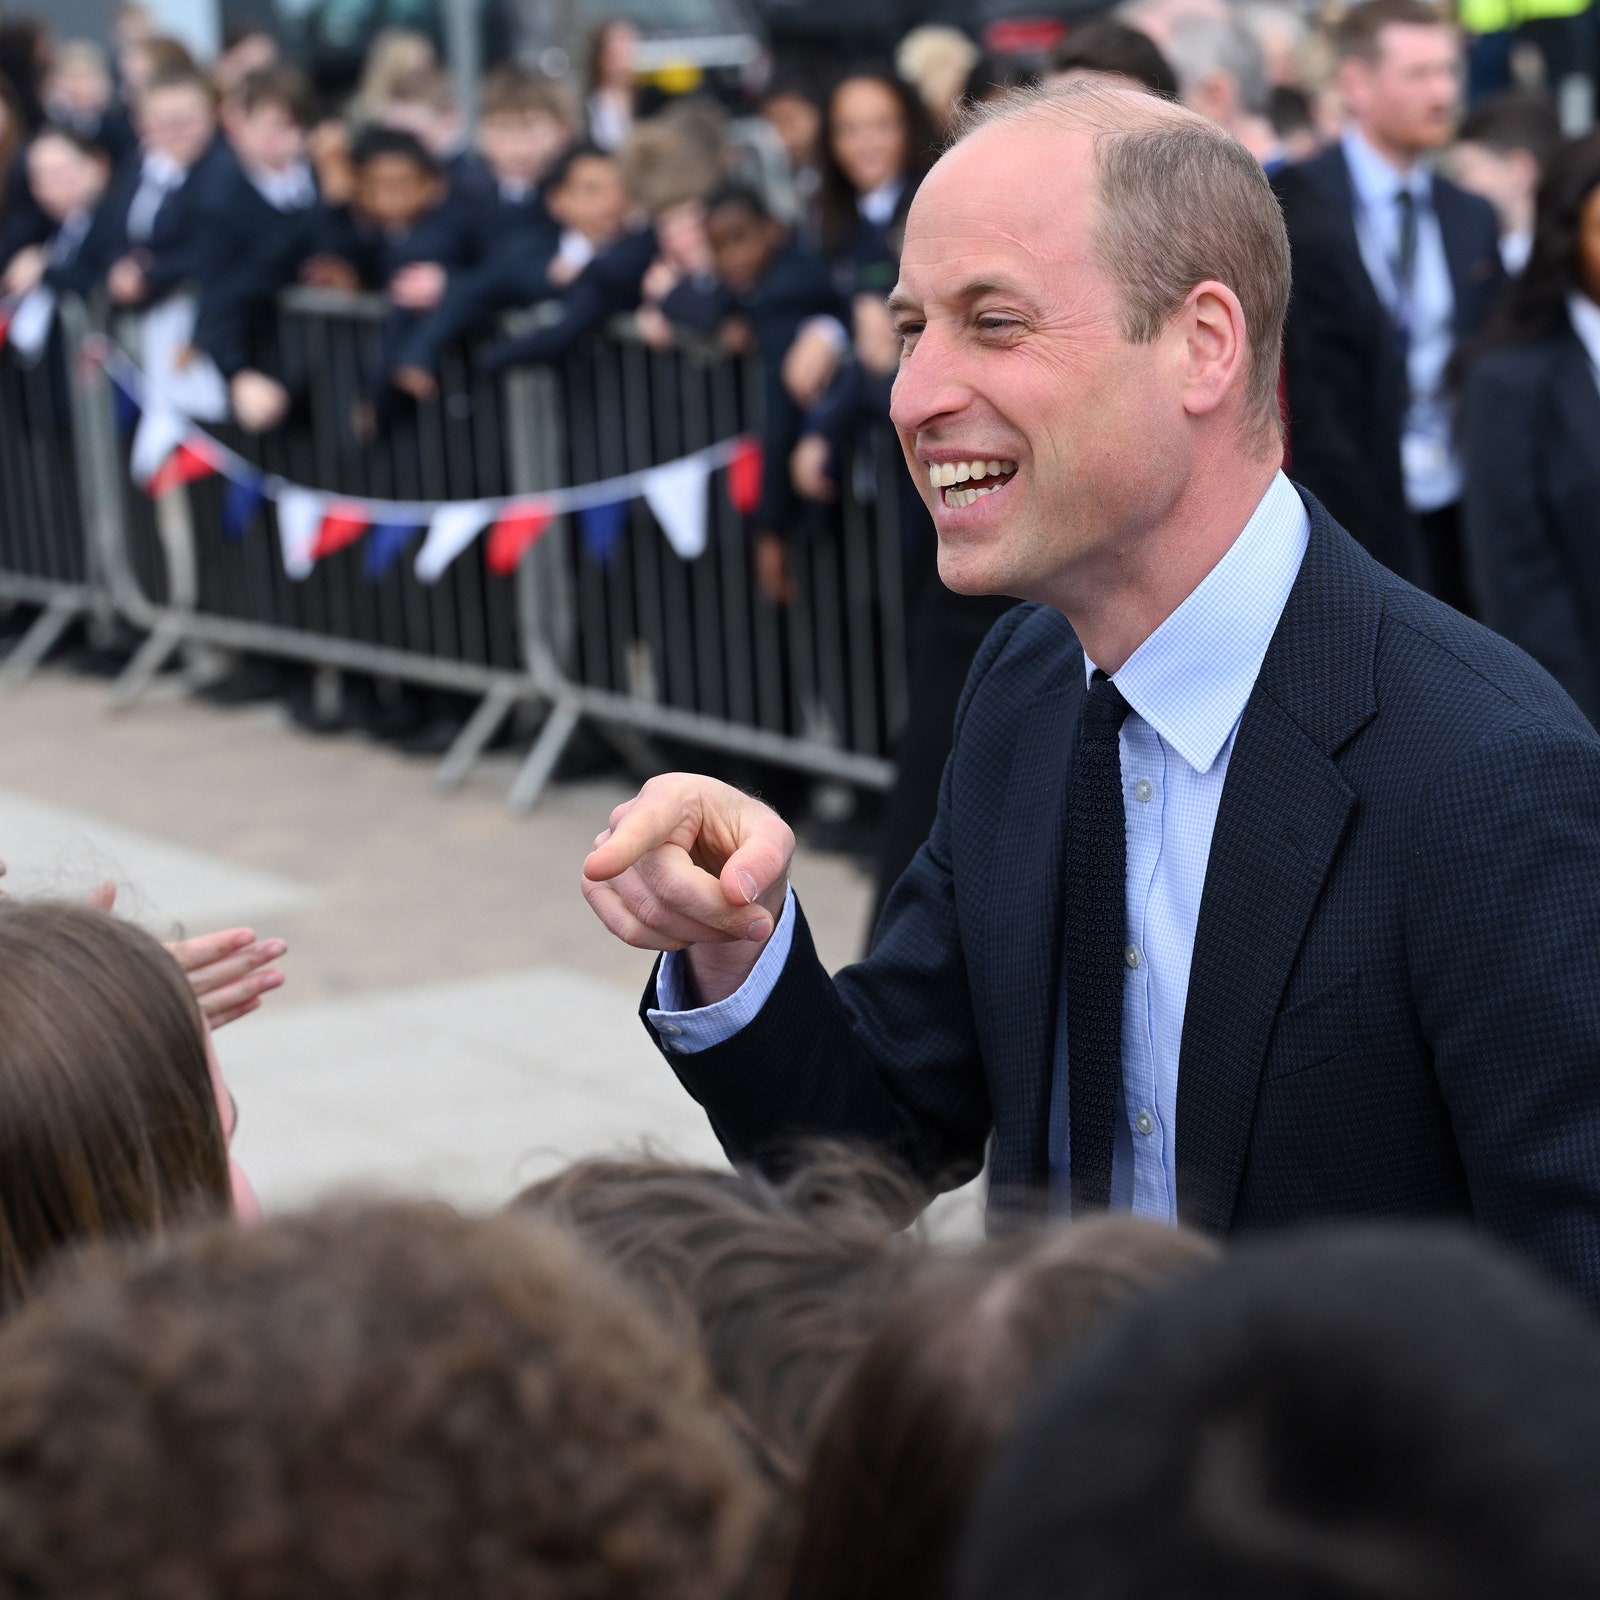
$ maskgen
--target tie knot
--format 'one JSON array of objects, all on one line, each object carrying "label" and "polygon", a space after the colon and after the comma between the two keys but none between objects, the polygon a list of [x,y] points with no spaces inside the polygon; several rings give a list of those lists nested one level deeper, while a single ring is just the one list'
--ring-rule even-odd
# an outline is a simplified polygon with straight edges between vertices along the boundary
[{"label": "tie knot", "polygon": [[1113,680],[1097,668],[1093,673],[1083,707],[1082,717],[1084,734],[1088,736],[1116,735],[1131,709]]}]

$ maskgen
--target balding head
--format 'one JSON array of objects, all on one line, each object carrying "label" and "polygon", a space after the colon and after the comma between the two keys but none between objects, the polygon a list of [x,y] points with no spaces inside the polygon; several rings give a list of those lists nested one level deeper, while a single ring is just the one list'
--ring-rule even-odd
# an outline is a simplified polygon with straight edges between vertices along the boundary
[{"label": "balding head", "polygon": [[1019,89],[966,111],[953,133],[957,144],[995,126],[1030,125],[1088,137],[1094,153],[1097,203],[1093,242],[1097,262],[1120,289],[1124,337],[1139,343],[1154,339],[1196,285],[1212,279],[1234,290],[1243,309],[1251,351],[1246,387],[1247,425],[1271,443],[1282,438],[1277,393],[1282,331],[1290,284],[1288,243],[1280,209],[1259,164],[1237,140],[1200,115],[1151,94],[1090,79],[1037,89]]}]

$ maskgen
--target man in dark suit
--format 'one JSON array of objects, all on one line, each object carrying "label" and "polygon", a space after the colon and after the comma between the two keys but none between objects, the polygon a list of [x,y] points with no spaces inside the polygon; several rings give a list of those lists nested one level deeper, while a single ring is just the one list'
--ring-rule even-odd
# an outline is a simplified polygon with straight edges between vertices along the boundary
[{"label": "man in dark suit", "polygon": [[778,1163],[794,1137],[827,1132],[891,1145],[933,1181],[955,1181],[991,1157],[993,1203],[1088,1210],[1109,1204],[1223,1233],[1332,1217],[1471,1217],[1600,1305],[1600,742],[1567,697],[1521,652],[1390,574],[1282,475],[1276,384],[1290,265],[1281,217],[1258,165],[1224,132],[1152,96],[1089,84],[1001,103],[936,166],[912,207],[893,310],[904,344],[892,415],[938,527],[940,575],[953,590],[1020,595],[972,667],[932,834],[889,899],[873,954],[831,980],[819,964],[787,882],[793,835],[774,813],[731,788],[686,774],[656,779],[617,812],[585,864],[585,896],[625,942],[666,951],[645,1014],[670,1061],[733,1155]]},{"label": "man in dark suit", "polygon": [[[1460,533],[1461,467],[1454,443],[1450,367],[1455,348],[1479,329],[1504,288],[1496,218],[1490,204],[1432,173],[1424,163],[1453,133],[1458,103],[1459,44],[1453,30],[1425,0],[1368,0],[1348,11],[1338,31],[1339,85],[1352,118],[1340,142],[1309,162],[1280,171],[1275,180],[1288,224],[1294,276],[1287,382],[1292,452],[1304,481],[1389,568],[1471,615]],[[1353,463],[1356,471],[1320,472],[1322,463]]]}]

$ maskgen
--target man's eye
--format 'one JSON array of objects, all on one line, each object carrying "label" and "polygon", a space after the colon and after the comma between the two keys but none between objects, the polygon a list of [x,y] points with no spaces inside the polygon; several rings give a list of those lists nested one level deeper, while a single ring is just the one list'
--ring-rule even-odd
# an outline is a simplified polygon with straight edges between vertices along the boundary
[{"label": "man's eye", "polygon": [[894,331],[903,344],[908,346],[922,329],[923,324],[919,322],[909,322],[897,325]]},{"label": "man's eye", "polygon": [[999,316],[983,316],[978,319],[978,325],[981,331],[988,332],[1009,332],[1017,326],[1015,319]]}]

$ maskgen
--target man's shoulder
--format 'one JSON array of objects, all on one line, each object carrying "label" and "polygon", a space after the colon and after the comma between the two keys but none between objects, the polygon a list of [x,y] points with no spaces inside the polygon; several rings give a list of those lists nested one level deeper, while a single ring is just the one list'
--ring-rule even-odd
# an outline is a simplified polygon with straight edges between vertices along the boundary
[{"label": "man's shoulder", "polygon": [[1588,744],[1600,743],[1590,723],[1545,669],[1518,646],[1434,598],[1397,579],[1387,592],[1374,669],[1381,704],[1403,702],[1425,708],[1437,742],[1458,746],[1522,728],[1540,728],[1569,734]]},{"label": "man's shoulder", "polygon": [[970,689],[988,696],[1038,692],[1071,681],[1070,673],[1082,671],[1082,649],[1069,622],[1059,610],[1036,602],[1023,602],[1010,609],[994,624],[975,658]]}]

